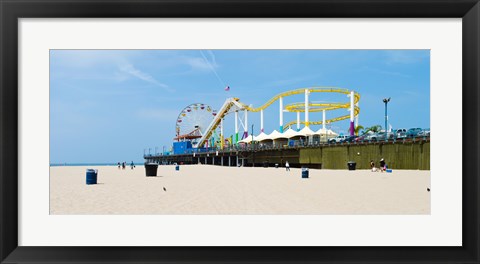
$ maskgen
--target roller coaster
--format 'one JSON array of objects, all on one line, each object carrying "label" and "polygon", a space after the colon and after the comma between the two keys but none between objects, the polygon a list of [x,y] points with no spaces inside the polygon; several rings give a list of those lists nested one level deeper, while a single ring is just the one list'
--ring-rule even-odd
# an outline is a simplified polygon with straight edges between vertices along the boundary
[{"label": "roller coaster", "polygon": [[[357,117],[357,126],[360,109],[358,105],[360,98],[359,94],[351,90],[335,87],[307,87],[283,92],[276,95],[259,107],[253,107],[241,102],[238,98],[227,98],[220,110],[212,112],[212,119],[208,126],[201,127],[193,121],[191,130],[186,132],[191,135],[191,131],[195,131],[199,135],[195,138],[200,138],[193,146],[197,148],[214,144],[213,135],[217,135],[216,131],[220,126],[220,142],[222,149],[224,144],[223,121],[228,114],[234,113],[235,117],[235,140],[231,143],[236,144],[239,140],[239,131],[238,120],[244,130],[241,140],[248,136],[248,112],[260,112],[261,133],[264,133],[263,118],[263,111],[279,100],[279,129],[281,134],[285,128],[290,128],[297,123],[297,130],[302,123],[306,128],[312,125],[323,125],[323,130],[327,124],[351,118],[349,131],[353,136],[354,130],[354,118]],[[347,102],[329,102],[315,103],[309,101],[310,93],[335,93],[347,95],[351,99]],[[283,106],[283,98],[301,94],[305,94],[305,101],[293,103]],[[327,119],[326,118],[326,112],[338,109],[349,109],[349,114]],[[284,112],[297,112],[297,119],[284,124],[283,117]],[[323,112],[323,120],[309,121],[309,112]],[[187,116],[186,109],[179,116],[177,123],[177,132],[179,129],[179,122],[182,122],[181,116]],[[244,113],[243,121],[239,116],[240,111]],[[304,119],[300,121],[300,113],[304,113]],[[180,140],[181,136],[177,133],[175,140]]]}]

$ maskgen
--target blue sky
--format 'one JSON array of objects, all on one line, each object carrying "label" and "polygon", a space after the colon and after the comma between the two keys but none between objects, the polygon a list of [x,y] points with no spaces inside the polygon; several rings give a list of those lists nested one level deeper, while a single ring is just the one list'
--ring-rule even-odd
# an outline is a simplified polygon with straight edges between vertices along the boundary
[{"label": "blue sky", "polygon": [[[180,112],[186,106],[193,103],[203,103],[218,110],[227,97],[239,97],[243,103],[259,106],[278,93],[294,89],[316,86],[335,86],[360,92],[360,124],[365,127],[379,124],[384,126],[384,106],[382,99],[386,97],[392,98],[388,105],[389,121],[393,128],[430,127],[430,50],[173,50],[51,50],[50,55],[50,163],[77,163],[131,161],[142,162],[144,149],[167,146],[171,146],[175,132],[175,123]],[[278,127],[278,101],[265,111],[265,129],[268,134]],[[309,100],[318,101],[349,102],[345,95],[313,93]],[[260,113],[253,113],[249,115],[249,124],[254,123],[254,133],[258,135],[260,124]],[[225,118],[225,134],[229,137],[234,131],[234,115]],[[332,124],[333,130],[346,133],[349,120]],[[285,98],[284,104],[304,101],[304,95]],[[349,114],[344,110],[327,111],[327,118]],[[284,118],[285,123],[296,119],[296,113],[285,113]],[[310,120],[321,120],[321,113],[310,113]],[[232,87],[229,92],[224,91],[225,85]],[[314,131],[321,127],[313,126]]]}]

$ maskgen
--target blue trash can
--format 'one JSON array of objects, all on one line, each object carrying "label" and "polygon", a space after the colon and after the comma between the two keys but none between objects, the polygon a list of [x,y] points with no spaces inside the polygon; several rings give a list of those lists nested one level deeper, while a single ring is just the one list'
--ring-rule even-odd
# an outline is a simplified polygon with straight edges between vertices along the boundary
[{"label": "blue trash can", "polygon": [[97,184],[97,178],[98,170],[91,169],[87,169],[86,172],[86,184],[88,185],[93,184]]},{"label": "blue trash can", "polygon": [[178,171],[179,171],[179,165],[176,165],[175,170]]},{"label": "blue trash can", "polygon": [[308,168],[302,167],[302,178],[309,178],[309,173]]}]

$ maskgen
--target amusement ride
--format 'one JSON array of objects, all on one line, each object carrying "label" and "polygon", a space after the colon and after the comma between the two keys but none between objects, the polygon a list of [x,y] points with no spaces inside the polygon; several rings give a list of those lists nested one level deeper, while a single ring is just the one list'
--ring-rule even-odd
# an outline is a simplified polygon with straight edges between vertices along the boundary
[{"label": "amusement ride", "polygon": [[[254,141],[271,140],[277,138],[288,138],[301,135],[327,134],[326,125],[343,120],[350,119],[350,124],[349,129],[350,135],[354,134],[355,122],[358,126],[358,118],[360,111],[359,104],[360,94],[348,89],[335,87],[309,87],[286,91],[276,95],[259,107],[253,107],[242,102],[237,98],[227,98],[221,108],[217,111],[205,104],[200,103],[196,103],[189,105],[182,110],[178,116],[176,122],[176,135],[174,140],[179,141],[190,141],[193,148],[198,148],[218,146],[223,149],[225,143],[233,145],[244,142],[249,142],[248,125],[248,114],[260,112],[260,134],[256,137],[252,137]],[[271,106],[278,100],[279,114],[279,131],[274,130],[271,134],[267,135],[264,132],[264,110]],[[333,93],[345,95],[350,99],[345,102],[310,102],[310,93]],[[235,136],[226,140],[224,136],[224,120],[226,116],[234,113],[235,119]],[[298,102],[284,105],[282,100],[286,97],[304,94],[305,102]],[[347,109],[349,114],[334,117],[326,119],[327,112],[338,109]],[[285,112],[292,112],[297,114],[296,120],[285,123],[283,116]],[[310,120],[309,113],[313,112],[323,112],[322,120]],[[322,125],[322,129],[316,132],[312,131],[309,127],[311,125]],[[240,137],[239,123],[244,130]],[[304,125],[304,129],[300,130],[300,125]],[[292,128],[296,123],[296,131]],[[304,117],[302,121],[301,117],[302,112]]]}]

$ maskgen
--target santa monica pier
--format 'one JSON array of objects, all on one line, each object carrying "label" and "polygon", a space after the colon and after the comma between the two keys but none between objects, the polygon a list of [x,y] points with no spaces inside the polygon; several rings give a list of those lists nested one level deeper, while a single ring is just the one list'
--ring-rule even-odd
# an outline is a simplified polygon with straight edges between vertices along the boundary
[{"label": "santa monica pier", "polygon": [[[244,103],[238,97],[227,98],[218,111],[204,103],[193,103],[179,110],[175,128],[176,134],[171,136],[174,141],[169,151],[144,151],[145,163],[168,164],[208,164],[222,166],[261,166],[265,167],[282,166],[287,162],[293,167],[304,167],[322,169],[347,169],[347,163],[355,163],[357,169],[370,169],[370,161],[386,160],[389,168],[430,170],[430,130],[423,128],[387,129],[388,125],[387,105],[390,99],[384,99],[385,107],[385,130],[378,126],[368,128],[359,127],[360,103],[361,94],[352,90],[334,87],[309,87],[282,92],[276,95],[259,107],[253,107]],[[271,107],[278,108],[278,130],[264,131],[264,111]],[[345,98],[344,102],[313,101],[311,97],[332,92]],[[343,134],[331,129],[331,125],[342,120],[349,120],[348,133]],[[234,117],[234,135],[225,136],[225,117]],[[253,123],[248,123],[248,117],[255,114],[260,114],[259,134],[253,134]],[[303,97],[303,101],[284,105],[284,97]],[[288,112],[297,114],[295,120],[285,122],[283,115]],[[311,121],[310,114],[320,112],[322,119]],[[349,114],[330,116],[342,108]],[[317,131],[312,130],[312,126],[320,126]],[[359,135],[360,128],[365,132]]]}]

